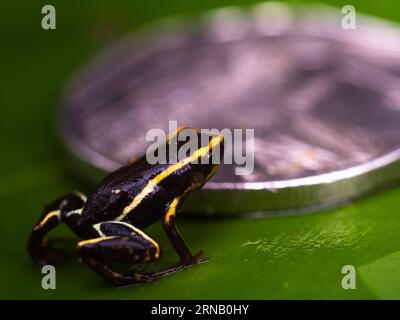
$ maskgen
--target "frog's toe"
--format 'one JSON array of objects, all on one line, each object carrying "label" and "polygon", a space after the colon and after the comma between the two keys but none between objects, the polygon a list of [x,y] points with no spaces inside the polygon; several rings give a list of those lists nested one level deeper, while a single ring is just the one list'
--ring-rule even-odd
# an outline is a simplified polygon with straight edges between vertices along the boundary
[{"label": "frog's toe", "polygon": [[207,262],[210,259],[206,257],[201,256],[203,255],[203,251],[199,251],[198,253],[191,257],[190,261],[186,263],[182,263],[187,267],[191,267],[190,266]]}]

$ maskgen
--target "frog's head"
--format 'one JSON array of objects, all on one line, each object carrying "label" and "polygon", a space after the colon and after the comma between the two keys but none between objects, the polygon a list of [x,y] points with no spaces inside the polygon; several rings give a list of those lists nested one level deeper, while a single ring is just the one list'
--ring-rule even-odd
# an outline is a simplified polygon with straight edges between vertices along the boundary
[{"label": "frog's head", "polygon": [[[178,133],[184,133],[178,140],[178,155],[189,151],[186,157],[180,156],[178,164],[181,168],[180,176],[185,176],[186,186],[186,192],[190,192],[200,188],[214,175],[222,162],[224,149],[224,137],[222,134],[211,131],[201,131],[197,129],[186,127],[178,129]],[[191,143],[190,137],[197,137],[196,147]],[[187,139],[182,139],[182,136],[187,137]]]}]

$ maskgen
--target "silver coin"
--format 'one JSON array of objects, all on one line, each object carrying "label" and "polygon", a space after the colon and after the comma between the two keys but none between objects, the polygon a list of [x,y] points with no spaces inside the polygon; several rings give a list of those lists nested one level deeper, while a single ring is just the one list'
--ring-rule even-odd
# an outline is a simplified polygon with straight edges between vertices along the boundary
[{"label": "silver coin", "polygon": [[146,132],[154,127],[168,131],[168,120],[199,128],[218,128],[255,129],[255,169],[251,176],[234,175],[234,165],[224,165],[203,190],[190,196],[185,207],[187,212],[218,214],[271,212],[276,213],[295,212],[340,204],[400,178],[400,32],[387,23],[363,16],[357,16],[357,30],[342,29],[340,10],[306,6],[301,10],[274,3],[259,5],[248,10],[230,8],[214,11],[203,16],[193,25],[182,20],[165,23],[124,39],[102,54],[74,78],[64,95],[61,116],[62,135],[69,149],[84,167],[109,172],[144,153],[148,145],[145,140]]}]

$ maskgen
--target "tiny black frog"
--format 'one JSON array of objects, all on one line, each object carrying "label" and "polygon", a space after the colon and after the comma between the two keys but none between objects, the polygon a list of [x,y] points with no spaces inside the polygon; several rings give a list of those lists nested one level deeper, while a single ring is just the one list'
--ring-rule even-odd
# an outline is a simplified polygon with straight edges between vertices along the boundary
[{"label": "tiny black frog", "polygon": [[[188,194],[202,187],[214,174],[218,168],[220,161],[216,165],[212,163],[213,152],[218,148],[218,157],[223,157],[223,135],[209,135],[207,145],[199,147],[193,152],[179,161],[163,164],[149,164],[145,156],[130,164],[121,168],[105,177],[97,186],[94,191],[88,198],[79,192],[68,194],[58,199],[46,207],[42,216],[31,232],[28,243],[28,250],[31,257],[36,263],[43,265],[56,263],[60,254],[44,236],[61,222],[66,223],[81,240],[77,245],[77,253],[84,262],[113,286],[125,286],[149,282],[207,260],[201,257],[201,253],[193,255],[185,243],[175,225],[175,218],[177,210]],[[142,230],[161,219],[163,226],[173,246],[180,258],[179,263],[158,272],[129,274],[118,272],[110,266],[111,261],[132,264],[155,262],[161,257],[160,245]],[[171,137],[165,142],[167,159],[168,159]],[[189,128],[194,131],[200,141],[203,134],[198,130]],[[178,152],[187,141],[177,141]],[[205,158],[211,161],[200,161]],[[176,135],[184,128],[180,128]]]}]

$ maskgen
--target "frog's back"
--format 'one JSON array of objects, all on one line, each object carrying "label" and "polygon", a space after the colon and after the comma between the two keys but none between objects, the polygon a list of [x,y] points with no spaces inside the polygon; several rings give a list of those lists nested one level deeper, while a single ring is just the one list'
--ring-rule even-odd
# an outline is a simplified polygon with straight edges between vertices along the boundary
[{"label": "frog's back", "polygon": [[134,163],[123,167],[108,175],[98,184],[93,193],[89,196],[84,208],[81,219],[81,224],[89,225],[100,222],[114,220],[119,217],[127,206],[132,203],[133,199],[145,188],[149,181],[163,171],[167,165],[158,164],[154,165],[149,164],[144,157]]}]

